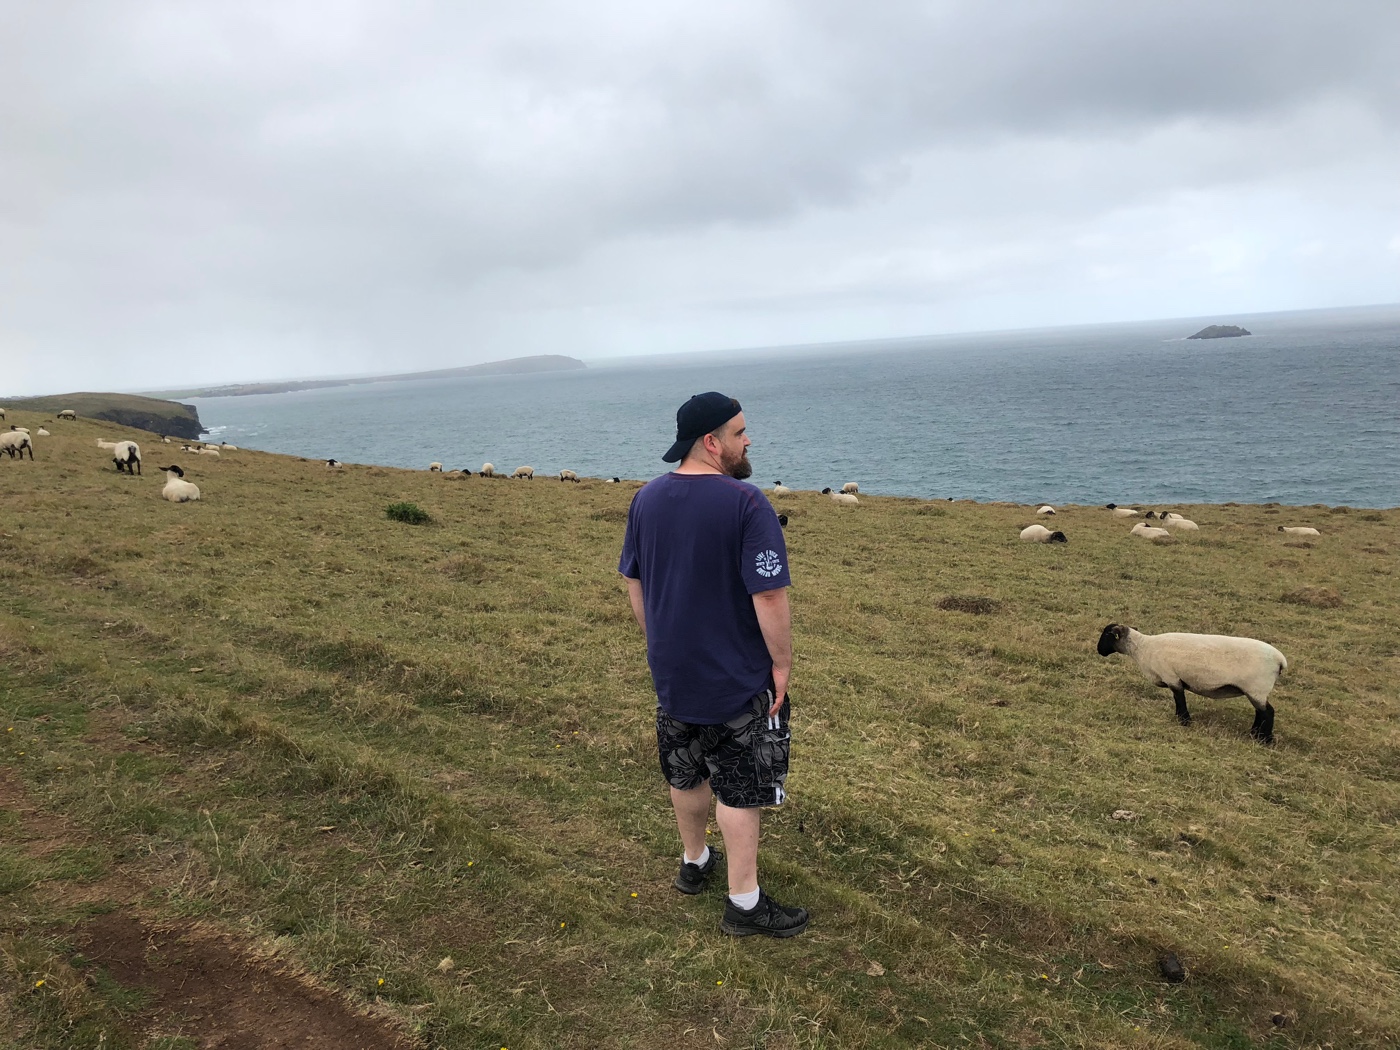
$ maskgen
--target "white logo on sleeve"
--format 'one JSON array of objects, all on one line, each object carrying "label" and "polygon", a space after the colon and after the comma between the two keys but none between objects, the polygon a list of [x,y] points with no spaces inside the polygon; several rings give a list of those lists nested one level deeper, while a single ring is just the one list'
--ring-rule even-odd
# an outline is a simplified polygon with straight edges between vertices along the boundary
[{"label": "white logo on sleeve", "polygon": [[776,576],[782,571],[782,563],[777,553],[770,549],[757,554],[755,560],[755,570],[761,577],[770,578]]}]

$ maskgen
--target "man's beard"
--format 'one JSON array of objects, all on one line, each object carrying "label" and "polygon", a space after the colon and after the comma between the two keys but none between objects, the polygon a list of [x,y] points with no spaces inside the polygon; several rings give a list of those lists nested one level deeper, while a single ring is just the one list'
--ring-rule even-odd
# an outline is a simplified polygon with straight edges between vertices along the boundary
[{"label": "man's beard", "polygon": [[737,480],[744,480],[750,477],[752,473],[752,466],[747,456],[747,450],[745,449],[734,459],[721,455],[721,468],[725,474]]}]

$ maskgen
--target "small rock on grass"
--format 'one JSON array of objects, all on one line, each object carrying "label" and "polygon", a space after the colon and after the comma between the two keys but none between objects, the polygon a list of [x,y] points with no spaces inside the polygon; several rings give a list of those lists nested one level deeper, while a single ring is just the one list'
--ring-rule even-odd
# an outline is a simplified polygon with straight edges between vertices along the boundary
[{"label": "small rock on grass", "polygon": [[1167,952],[1160,956],[1158,960],[1158,969],[1164,979],[1170,983],[1182,983],[1186,977],[1186,972],[1185,968],[1175,953]]},{"label": "small rock on grass", "polygon": [[442,959],[437,966],[438,971],[445,973],[452,971],[455,966],[454,960],[449,956]]},{"label": "small rock on grass", "polygon": [[1118,821],[1126,821],[1130,822],[1136,820],[1138,815],[1133,811],[1126,809],[1119,809],[1112,812],[1112,819]]}]

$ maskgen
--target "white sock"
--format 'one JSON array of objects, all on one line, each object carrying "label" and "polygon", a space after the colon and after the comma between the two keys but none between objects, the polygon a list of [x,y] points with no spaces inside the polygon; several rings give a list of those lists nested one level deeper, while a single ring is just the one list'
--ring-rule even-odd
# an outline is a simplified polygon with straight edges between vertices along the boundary
[{"label": "white sock", "polygon": [[709,859],[711,853],[707,844],[703,850],[698,859],[692,859],[683,851],[683,859],[685,863],[703,867],[703,866]]},{"label": "white sock", "polygon": [[760,889],[756,888],[749,893],[739,894],[729,893],[729,899],[734,905],[741,910],[746,911],[752,910],[758,904],[760,897]]}]

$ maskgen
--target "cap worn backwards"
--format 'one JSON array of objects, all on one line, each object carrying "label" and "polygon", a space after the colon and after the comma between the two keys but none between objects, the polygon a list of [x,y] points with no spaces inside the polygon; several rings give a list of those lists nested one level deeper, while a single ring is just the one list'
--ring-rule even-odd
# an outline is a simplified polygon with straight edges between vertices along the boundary
[{"label": "cap worn backwards", "polygon": [[737,400],[715,391],[693,395],[677,412],[677,434],[675,442],[662,457],[664,462],[671,463],[681,461],[696,440],[714,431],[739,414],[743,410]]}]

